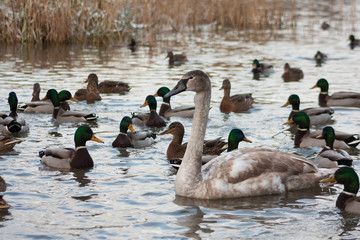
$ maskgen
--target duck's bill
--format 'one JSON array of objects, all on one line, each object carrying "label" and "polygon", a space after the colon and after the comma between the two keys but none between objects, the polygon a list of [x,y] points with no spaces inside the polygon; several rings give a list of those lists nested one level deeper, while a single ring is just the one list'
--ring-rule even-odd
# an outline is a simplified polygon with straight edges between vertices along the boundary
[{"label": "duck's bill", "polygon": [[78,100],[72,97],[69,99],[75,102],[78,102]]},{"label": "duck's bill", "polygon": [[290,124],[294,124],[294,122],[292,118],[290,120],[284,123],[283,124],[283,125]]},{"label": "duck's bill", "polygon": [[336,184],[334,183],[338,183],[337,182],[335,178],[335,176],[331,176],[330,178],[327,178],[320,181],[320,182],[322,186],[322,187],[326,187]]},{"label": "duck's bill", "polygon": [[251,143],[253,142],[249,139],[245,137],[244,136],[244,141],[247,142]]},{"label": "duck's bill", "polygon": [[45,97],[41,99],[43,101],[48,99],[46,96]]},{"label": "duck's bill", "polygon": [[143,107],[148,106],[148,102],[146,100],[140,107],[142,108]]},{"label": "duck's bill", "polygon": [[318,87],[316,83],[314,86],[309,89],[312,89],[317,88]]},{"label": "duck's bill", "polygon": [[280,106],[283,107],[285,107],[291,104],[290,103],[288,100],[284,105]]},{"label": "duck's bill", "polygon": [[316,137],[318,139],[323,139],[323,135],[321,134]]},{"label": "duck's bill", "polygon": [[173,89],[164,96],[166,98],[167,98],[180,93],[184,91],[186,91],[187,87],[187,83],[189,79],[181,79]]},{"label": "duck's bill", "polygon": [[128,128],[131,132],[135,132],[134,128],[133,127],[131,123],[128,127]]},{"label": "duck's bill", "polygon": [[88,83],[90,80],[91,79],[87,78],[84,83]]},{"label": "duck's bill", "polygon": [[164,131],[158,134],[158,135],[162,135],[169,134],[170,133],[169,129],[168,129]]},{"label": "duck's bill", "polygon": [[160,96],[156,93],[152,96],[156,97]]},{"label": "duck's bill", "polygon": [[93,135],[91,139],[93,141],[101,143],[105,143],[103,141],[98,138],[94,135]]}]

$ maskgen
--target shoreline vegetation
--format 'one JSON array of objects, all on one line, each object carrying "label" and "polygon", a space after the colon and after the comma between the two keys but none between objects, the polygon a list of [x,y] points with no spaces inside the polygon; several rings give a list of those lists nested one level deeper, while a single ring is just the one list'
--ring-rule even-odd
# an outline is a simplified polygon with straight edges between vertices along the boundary
[{"label": "shoreline vegetation", "polygon": [[296,0],[241,0],[204,0],[198,1],[186,0],[59,0],[4,0],[0,5],[0,43],[45,44],[55,43],[60,44],[90,44],[105,45],[117,43],[129,43],[131,38],[140,39],[144,45],[154,46],[158,40],[172,34],[198,33],[204,25],[211,32],[218,34],[226,30],[247,31],[261,31],[266,30],[270,32],[278,30],[296,27]]}]

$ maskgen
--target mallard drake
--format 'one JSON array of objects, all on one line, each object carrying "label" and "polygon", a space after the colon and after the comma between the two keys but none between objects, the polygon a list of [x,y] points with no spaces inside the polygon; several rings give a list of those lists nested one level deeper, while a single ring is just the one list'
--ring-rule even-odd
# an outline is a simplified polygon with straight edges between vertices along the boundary
[{"label": "mallard drake", "polygon": [[[126,116],[121,120],[120,125],[120,132],[115,140],[113,141],[112,146],[118,148],[125,148],[129,147],[134,148],[143,148],[149,146],[153,143],[154,143],[156,136],[157,135],[153,133],[148,131],[141,131],[135,132],[135,131],[132,125],[132,120],[130,117]],[[128,129],[132,132],[131,133],[127,133]]]},{"label": "mallard drake", "polygon": [[354,92],[343,92],[345,91],[333,93],[332,96],[328,95],[329,84],[327,80],[323,78],[322,78],[317,81],[317,83],[310,89],[313,89],[317,87],[321,89],[318,99],[319,106],[324,107],[330,106],[349,107],[360,107],[360,93]]},{"label": "mallard drake", "polygon": [[319,170],[314,164],[299,156],[277,150],[257,148],[237,150],[225,153],[213,159],[202,167],[201,158],[204,139],[209,111],[211,95],[211,83],[209,77],[202,71],[196,70],[186,73],[178,83],[165,97],[170,97],[184,91],[192,91],[196,92],[195,100],[195,112],[193,120],[190,138],[183,160],[176,177],[175,182],[175,193],[180,196],[205,199],[220,199],[271,194],[278,194],[290,191],[307,188],[318,184],[319,180],[330,173],[329,169]]},{"label": "mallard drake", "polygon": [[173,109],[171,108],[170,101],[170,97],[168,98],[164,98],[164,95],[168,93],[170,89],[166,87],[160,87],[156,93],[155,92],[154,97],[158,96],[162,97],[163,101],[160,108],[159,115],[163,117],[169,118],[170,117],[176,116],[188,118],[192,118],[194,113],[195,107],[180,107]]},{"label": "mallard drake", "polygon": [[188,61],[187,56],[184,54],[175,54],[171,51],[169,51],[166,57],[167,58],[169,58],[169,65],[176,65],[184,63],[187,61]]},{"label": "mallard drake", "polygon": [[353,49],[357,46],[360,46],[360,39],[356,39],[354,35],[351,34],[349,37],[350,43],[350,48]]},{"label": "mallard drake", "polygon": [[336,202],[336,206],[341,210],[351,213],[356,214],[360,214],[360,197],[356,196],[358,192],[359,188],[359,178],[357,174],[353,168],[349,167],[342,167],[335,171],[332,177],[322,180],[321,183],[328,183],[324,187],[332,185],[336,183],[344,185],[344,190],[339,195]]},{"label": "mallard drake", "polygon": [[74,137],[75,145],[75,149],[69,148],[49,148],[39,152],[39,157],[41,158],[41,162],[47,166],[62,169],[78,169],[91,168],[95,165],[86,147],[86,141],[90,140],[101,143],[104,143],[94,135],[92,129],[88,126],[80,126],[76,131]]},{"label": "mallard drake", "polygon": [[[24,108],[24,113],[49,113],[49,114],[53,113],[54,109],[54,107],[50,99],[48,99],[41,101],[40,99],[39,101],[24,103],[26,104],[21,107]],[[70,110],[70,107],[66,100],[71,100],[75,102],[79,101],[71,96],[73,95],[67,90],[63,90],[58,93],[59,94],[60,106],[63,110],[68,111]]]},{"label": "mallard drake", "polygon": [[88,82],[87,88],[85,89],[80,89],[75,92],[74,98],[80,101],[86,100],[87,102],[91,103],[95,101],[99,101],[102,100],[102,99],[99,93],[98,86],[97,82],[93,79],[95,78],[91,78]]},{"label": "mallard drake", "polygon": [[231,83],[230,83],[229,79],[224,79],[226,80],[223,80],[222,86],[220,90],[224,89],[224,95],[220,104],[220,111],[224,113],[228,113],[233,112],[237,113],[249,110],[252,106],[254,100],[251,93],[239,94],[235,94],[237,95],[230,96]]},{"label": "mallard drake", "polygon": [[272,65],[268,63],[261,63],[256,59],[254,59],[253,62],[253,70],[252,68],[253,75],[253,79],[255,79],[259,80],[260,77],[268,77],[275,72],[274,69],[273,65]]},{"label": "mallard drake", "polygon": [[15,92],[9,92],[8,102],[10,106],[10,113],[8,116],[4,117],[2,121],[1,122],[1,132],[3,135],[16,134],[24,134],[28,132],[29,130],[29,126],[23,118],[19,118],[17,113],[17,109],[18,101],[17,96]]},{"label": "mallard drake", "polygon": [[[315,132],[310,132],[309,128],[310,126],[310,120],[307,114],[303,112],[297,112],[289,121],[284,124],[296,124],[298,127],[296,132],[295,137],[294,143],[295,147],[310,147],[317,146],[324,147],[326,146],[325,141],[317,138],[322,132],[321,130],[313,131]],[[358,134],[353,134],[342,132],[336,131],[335,136],[334,147],[340,149],[345,149],[351,147],[356,147],[360,142]]]},{"label": "mallard drake", "polygon": [[21,142],[21,140],[13,138],[14,137],[0,135],[0,151],[4,151],[12,149],[16,144]]},{"label": "mallard drake", "polygon": [[94,80],[96,84],[99,84],[97,86],[100,93],[115,93],[124,94],[130,90],[130,88],[128,84],[120,81],[111,81],[107,80],[99,83],[98,77],[96,74],[92,73],[90,73],[86,81],[86,83],[91,82],[89,81]]},{"label": "mallard drake", "polygon": [[282,76],[283,80],[286,82],[294,81],[298,81],[304,77],[304,75],[303,71],[299,68],[291,68],[289,64],[287,63],[285,63],[284,68],[284,72]]},{"label": "mallard drake", "polygon": [[314,57],[316,64],[317,67],[321,67],[324,62],[325,64],[325,62],[327,59],[327,55],[319,51],[318,50]]},{"label": "mallard drake", "polygon": [[144,103],[141,107],[149,106],[150,111],[150,115],[133,115],[132,122],[133,124],[141,126],[156,127],[162,127],[166,126],[166,122],[160,117],[156,111],[157,106],[157,102],[154,96],[152,95],[148,95]]},{"label": "mallard drake", "polygon": [[351,166],[353,161],[349,154],[344,150],[340,149],[334,149],[333,145],[335,140],[335,133],[334,129],[330,126],[328,126],[323,128],[322,133],[316,138],[325,139],[326,146],[325,144],[325,146],[320,153],[316,156],[315,161],[318,167],[334,168],[338,168],[341,165]]},{"label": "mallard drake", "polygon": [[[327,122],[332,118],[332,114],[334,113],[334,110],[330,108],[326,107],[316,107],[314,108],[308,108],[301,110],[301,111],[306,113],[310,119],[310,124],[313,125],[318,125],[323,124]],[[289,120],[293,117],[296,112],[299,112],[300,100],[299,96],[295,94],[293,94],[289,96],[287,102],[281,107],[285,107],[289,105],[293,106],[292,107],[292,110],[289,115],[288,120]]]},{"label": "mallard drake", "polygon": [[66,111],[61,107],[60,106],[60,101],[58,92],[54,89],[49,89],[46,95],[47,96],[43,98],[43,100],[50,99],[54,107],[53,113],[53,117],[56,121],[57,123],[74,122],[82,122],[93,121],[97,120],[97,117],[95,113],[89,113],[91,114],[74,111]]},{"label": "mallard drake", "polygon": [[[6,209],[10,208],[10,204],[9,206],[3,198],[3,195],[0,194],[0,209]],[[0,176],[0,192],[5,192],[7,187],[5,180]]]}]

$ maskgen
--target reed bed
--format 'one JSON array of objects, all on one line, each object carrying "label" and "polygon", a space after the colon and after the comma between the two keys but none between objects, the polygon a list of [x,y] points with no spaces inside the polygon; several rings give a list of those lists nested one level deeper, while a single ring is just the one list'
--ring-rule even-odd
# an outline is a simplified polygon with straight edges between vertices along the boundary
[{"label": "reed bed", "polygon": [[127,41],[132,37],[140,38],[143,44],[154,45],[159,38],[165,38],[170,34],[176,33],[185,34],[198,32],[202,27],[206,26],[208,30],[217,33],[229,30],[244,31],[261,31],[266,30],[275,31],[279,29],[296,27],[296,0],[202,0],[198,1],[190,0],[64,0],[4,0],[0,5],[0,42],[13,43],[76,43],[109,44]]}]

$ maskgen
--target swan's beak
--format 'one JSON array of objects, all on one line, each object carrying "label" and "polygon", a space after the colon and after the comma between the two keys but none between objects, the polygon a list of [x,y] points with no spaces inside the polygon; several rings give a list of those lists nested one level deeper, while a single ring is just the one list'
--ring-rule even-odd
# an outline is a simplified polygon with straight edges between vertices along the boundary
[{"label": "swan's beak", "polygon": [[185,91],[186,91],[187,87],[187,83],[189,79],[181,79],[173,89],[164,96],[166,98],[167,98],[182,92]]},{"label": "swan's beak", "polygon": [[284,125],[289,124],[293,124],[294,122],[292,118],[290,120],[282,124]]},{"label": "swan's beak", "polygon": [[158,134],[159,135],[163,135],[171,133],[170,132],[170,130],[168,129],[164,131]]},{"label": "swan's beak", "polygon": [[131,123],[128,127],[128,128],[131,132],[135,132],[134,128],[133,127]]},{"label": "swan's beak", "polygon": [[244,136],[244,141],[247,142],[252,143],[252,141],[245,137]]},{"label": "swan's beak", "polygon": [[78,100],[72,97],[69,99],[75,102],[78,102]]},{"label": "swan's beak", "polygon": [[323,139],[323,135],[321,134],[316,137],[318,139]]},{"label": "swan's beak", "polygon": [[314,86],[309,89],[312,89],[317,88],[318,87],[316,83]]},{"label": "swan's beak", "polygon": [[142,108],[143,107],[148,106],[148,102],[146,100],[140,107]]},{"label": "swan's beak", "polygon": [[284,105],[280,106],[283,107],[285,107],[291,104],[290,103],[288,100]]},{"label": "swan's beak", "polygon": [[91,139],[93,141],[101,143],[105,143],[103,141],[98,138],[94,135],[93,135]]}]

